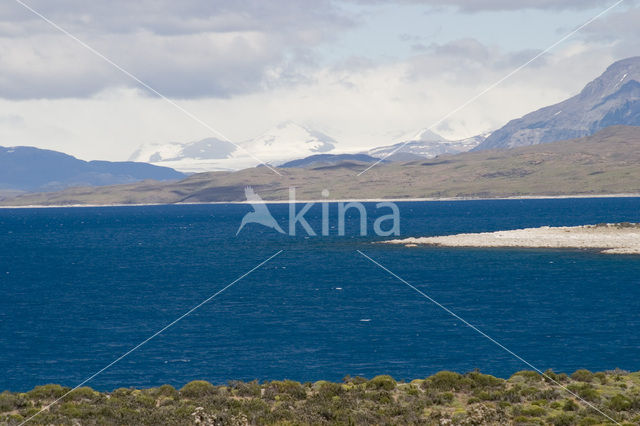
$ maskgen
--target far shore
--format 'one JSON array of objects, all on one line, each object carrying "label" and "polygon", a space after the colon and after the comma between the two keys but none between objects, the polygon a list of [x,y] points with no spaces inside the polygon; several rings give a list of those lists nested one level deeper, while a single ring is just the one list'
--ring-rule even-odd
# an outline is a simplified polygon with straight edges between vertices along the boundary
[{"label": "far shore", "polygon": [[411,247],[426,245],[448,247],[480,247],[484,248],[495,247],[544,248],[593,249],[598,250],[606,254],[627,254],[640,255],[640,224],[630,223],[619,223],[565,227],[550,227],[530,228],[482,233],[472,233],[444,236],[409,238],[381,242],[387,244],[399,244]]},{"label": "far shore", "polygon": [[[629,193],[627,194],[596,194],[556,195],[532,195],[501,197],[453,197],[431,198],[382,198],[360,199],[355,198],[351,199],[312,199],[308,200],[300,199],[296,199],[294,203],[318,203],[361,202],[365,203],[372,202],[392,202],[396,203],[409,202],[438,202],[461,201],[480,201],[503,200],[531,200],[554,199],[579,199],[602,198],[640,198],[640,193]],[[264,200],[260,202],[238,201],[221,201],[205,202],[183,203],[150,203],[128,204],[117,203],[115,204],[82,204],[48,205],[28,205],[6,206],[0,205],[0,209],[56,208],[100,207],[138,207],[142,206],[195,205],[246,204],[288,204],[291,200]]]}]

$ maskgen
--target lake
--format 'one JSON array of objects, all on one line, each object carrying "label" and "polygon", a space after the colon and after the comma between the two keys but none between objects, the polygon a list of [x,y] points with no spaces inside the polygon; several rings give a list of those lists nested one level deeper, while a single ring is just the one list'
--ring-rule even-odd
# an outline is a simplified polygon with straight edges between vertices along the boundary
[{"label": "lake", "polygon": [[[49,382],[73,387],[278,251],[284,252],[86,384],[100,390],[168,384],[179,386],[198,378],[221,384],[231,380],[339,380],[347,374],[369,377],[389,373],[397,379],[422,378],[444,369],[463,372],[475,369],[502,377],[530,368],[360,255],[359,249],[540,369],[569,373],[579,368],[640,370],[640,257],[604,255],[593,251],[521,249],[410,248],[373,244],[380,236],[359,236],[355,211],[347,219],[347,236],[338,236],[333,222],[329,237],[287,236],[252,223],[236,237],[236,231],[249,205],[201,205],[28,209],[0,209],[0,389],[24,391]],[[428,202],[399,202],[402,237],[489,231],[548,225],[564,226],[612,222],[640,222],[640,198],[602,198]],[[269,205],[274,217],[284,225],[288,205]],[[317,204],[305,217],[319,231],[321,210]],[[375,203],[367,203],[370,223],[376,218]]]}]

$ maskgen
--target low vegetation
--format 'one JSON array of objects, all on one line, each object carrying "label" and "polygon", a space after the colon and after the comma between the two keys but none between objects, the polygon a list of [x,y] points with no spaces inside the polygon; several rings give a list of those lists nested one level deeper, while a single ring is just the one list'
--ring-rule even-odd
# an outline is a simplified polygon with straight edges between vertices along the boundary
[{"label": "low vegetation", "polygon": [[[475,372],[465,374],[443,371],[425,379],[399,382],[386,375],[369,379],[346,376],[341,384],[323,381],[305,384],[289,380],[265,382],[233,382],[219,387],[205,381],[194,381],[179,389],[167,385],[143,390],[124,388],[108,392],[99,392],[87,387],[77,389],[31,420],[30,424],[53,425],[163,425],[344,424],[505,425],[590,425],[611,424],[640,425],[640,373],[631,373],[620,370],[594,373],[587,370],[579,370],[570,375],[547,372],[544,376],[532,371],[518,372],[507,380]],[[0,394],[0,425],[18,425],[67,393],[70,389],[57,385],[43,385],[25,393],[4,392]]]}]

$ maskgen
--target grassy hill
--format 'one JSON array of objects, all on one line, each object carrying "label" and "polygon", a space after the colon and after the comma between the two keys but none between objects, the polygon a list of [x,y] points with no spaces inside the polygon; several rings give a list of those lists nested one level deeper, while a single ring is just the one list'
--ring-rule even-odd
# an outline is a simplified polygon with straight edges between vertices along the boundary
[{"label": "grassy hill", "polygon": [[[263,382],[231,382],[227,385],[216,386],[204,381],[193,381],[178,390],[169,385],[143,390],[124,388],[102,393],[86,387],[79,388],[33,419],[29,424],[170,425],[237,425],[264,424],[291,425],[421,424],[428,425],[591,425],[614,424],[610,419],[624,425],[640,424],[640,373],[629,373],[620,370],[596,373],[579,370],[569,376],[548,371],[544,377],[533,371],[520,372],[505,380],[475,372],[464,374],[444,371],[427,378],[399,383],[389,376],[378,376],[370,380],[359,377],[346,377],[341,384],[323,381],[302,384],[291,380]],[[55,385],[44,385],[25,393],[4,392],[0,394],[0,424],[17,425],[67,393],[70,389]]]},{"label": "grassy hill", "polygon": [[297,199],[320,199],[322,189],[329,189],[331,199],[381,199],[471,197],[493,197],[640,193],[640,127],[614,126],[603,130],[590,137],[508,150],[474,152],[407,163],[380,164],[362,175],[356,176],[369,165],[356,162],[323,165],[302,169],[291,168],[279,170],[282,176],[278,176],[264,166],[235,172],[214,172],[197,174],[181,181],[165,183],[150,181],[132,184],[102,187],[74,188],[55,193],[29,194],[1,201],[0,205],[138,204],[145,203],[188,203],[244,200],[244,186],[252,186],[264,200],[287,200],[289,187],[297,186]]}]

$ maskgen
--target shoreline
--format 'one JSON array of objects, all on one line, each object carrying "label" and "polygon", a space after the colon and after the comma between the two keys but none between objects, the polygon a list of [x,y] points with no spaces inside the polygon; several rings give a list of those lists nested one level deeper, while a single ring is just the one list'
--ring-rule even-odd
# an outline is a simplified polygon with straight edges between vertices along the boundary
[{"label": "shoreline", "polygon": [[[295,200],[295,204],[306,203],[326,203],[357,202],[366,203],[391,202],[395,203],[410,202],[440,202],[463,201],[522,200],[589,199],[624,198],[640,198],[640,193],[619,193],[621,194],[555,195],[542,195],[499,197],[453,197],[431,198],[385,198],[359,199],[355,198],[351,199],[323,199]],[[34,209],[57,208],[124,207],[161,206],[213,205],[235,204],[239,205],[246,204],[289,204],[291,200],[264,200],[260,202],[251,202],[246,201],[220,201],[185,203],[151,203],[129,204],[115,203],[117,204],[81,204],[59,205],[30,205],[4,206],[0,205],[0,209]]]}]

